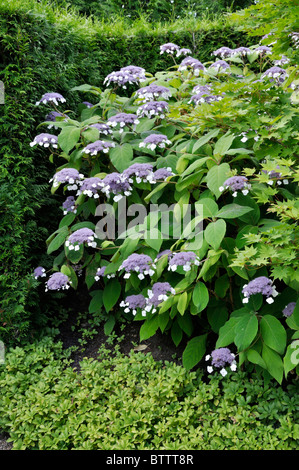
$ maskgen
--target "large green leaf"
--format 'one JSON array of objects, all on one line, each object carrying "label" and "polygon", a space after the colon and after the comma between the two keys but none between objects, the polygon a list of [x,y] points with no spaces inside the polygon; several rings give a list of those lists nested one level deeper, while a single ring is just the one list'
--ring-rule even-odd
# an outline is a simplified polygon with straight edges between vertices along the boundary
[{"label": "large green leaf", "polygon": [[47,250],[47,254],[50,254],[55,251],[63,245],[68,235],[68,231],[66,226],[65,228],[66,229],[57,234],[55,238],[53,239],[49,245]]},{"label": "large green leaf", "polygon": [[281,384],[283,378],[284,368],[283,362],[282,359],[279,354],[270,348],[264,343],[263,346],[262,353],[262,357],[266,365],[268,371],[272,377],[273,377]]},{"label": "large green leaf", "polygon": [[129,167],[133,158],[133,150],[131,145],[127,143],[124,144],[113,148],[112,148],[109,153],[110,159],[115,168],[120,172],[124,171],[125,169]]},{"label": "large green leaf", "polygon": [[205,309],[208,304],[209,300],[209,293],[207,288],[203,282],[197,282],[193,290],[192,296],[192,300],[194,304],[196,307],[196,312],[198,313]]},{"label": "large green leaf", "polygon": [[260,327],[262,336],[264,343],[272,349],[276,351],[282,355],[285,349],[287,337],[286,336],[286,332],[283,326],[279,320],[275,317],[271,315],[264,315],[261,319],[260,323]]},{"label": "large green leaf", "polygon": [[213,130],[209,132],[205,135],[198,139],[195,143],[192,149],[192,153],[196,153],[197,150],[219,134],[220,130],[221,129],[213,129]]},{"label": "large green leaf", "polygon": [[233,343],[234,342],[235,332],[235,328],[237,324],[240,320],[240,317],[231,317],[219,330],[219,336],[216,342],[216,348],[224,347],[229,345]]},{"label": "large green leaf", "polygon": [[198,336],[191,339],[187,344],[182,356],[183,366],[188,370],[192,369],[193,367],[197,365],[204,355],[206,350],[206,339],[207,335],[206,334]]},{"label": "large green leaf", "polygon": [[217,199],[221,196],[221,191],[219,191],[219,189],[227,178],[228,173],[230,169],[230,167],[228,163],[222,163],[222,164],[211,167],[207,174],[206,178],[207,180],[207,185],[208,187],[216,197]]},{"label": "large green leaf", "polygon": [[80,138],[80,128],[73,126],[65,126],[61,131],[61,132],[58,137],[58,143],[61,148],[64,152],[69,153],[78,142]]},{"label": "large green leaf", "polygon": [[209,223],[205,229],[204,234],[205,240],[216,250],[219,248],[224,237],[226,232],[226,224],[224,220],[220,219],[216,221]]},{"label": "large green leaf", "polygon": [[103,301],[106,312],[109,312],[114,306],[117,302],[121,292],[121,285],[117,279],[111,279],[106,285],[104,289],[103,296]]},{"label": "large green leaf", "polygon": [[242,351],[248,347],[252,342],[255,338],[258,331],[258,321],[255,315],[250,314],[245,316],[241,317],[235,327],[235,336],[234,341],[239,350]]},{"label": "large green leaf", "polygon": [[217,213],[216,216],[217,217],[228,219],[232,219],[240,217],[249,212],[253,210],[253,208],[246,206],[241,206],[237,204],[234,203],[223,206]]},{"label": "large green leaf", "polygon": [[235,135],[231,134],[227,134],[229,135],[224,135],[218,139],[214,147],[214,152],[213,152],[215,156],[221,156],[225,155],[229,148],[230,148],[235,137]]}]

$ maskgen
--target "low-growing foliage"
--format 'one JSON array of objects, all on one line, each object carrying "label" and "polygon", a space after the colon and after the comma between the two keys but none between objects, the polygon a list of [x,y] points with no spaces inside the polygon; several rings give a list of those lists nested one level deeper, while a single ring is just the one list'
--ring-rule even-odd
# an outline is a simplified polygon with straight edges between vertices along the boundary
[{"label": "low-growing foliage", "polygon": [[[273,63],[279,59],[270,48],[260,45],[230,49],[222,47],[211,54],[218,60],[202,62],[181,44],[168,43],[160,46],[160,52],[173,57],[175,63],[167,70],[152,74],[134,64],[107,75],[102,87],[85,84],[72,89],[93,96],[93,103],[79,109],[71,120],[63,109],[64,97],[53,94],[42,96],[39,106],[53,106],[63,111],[55,123],[60,133],[40,143],[49,147],[52,138],[54,143],[50,159],[59,167],[53,177],[52,193],[71,194],[65,202],[65,214],[57,229],[47,240],[49,255],[55,253],[53,273],[46,282],[46,290],[76,289],[79,281],[74,268],[80,264],[92,297],[90,311],[107,313],[106,332],[111,331],[119,317],[142,322],[140,340],[150,338],[159,329],[170,334],[175,344],[180,344],[184,335],[190,338],[183,355],[183,365],[190,370],[206,355],[213,362],[207,369],[219,368],[224,376],[228,365],[233,370],[242,365],[273,377],[280,383],[297,365],[299,319],[298,288],[298,132],[298,70],[296,65],[297,49],[293,47],[286,64],[279,66]],[[136,224],[126,225],[117,233],[111,220],[121,220],[124,200],[130,216],[136,215],[135,206],[146,208],[147,212]],[[165,222],[161,207],[170,206],[173,218]],[[185,222],[186,210],[193,210],[189,222]],[[177,224],[183,225],[183,231],[177,234]],[[106,209],[111,213],[101,219]],[[32,144],[43,138],[43,133]]]},{"label": "low-growing foliage", "polygon": [[181,366],[173,363],[155,361],[151,355],[133,351],[128,357],[120,354],[117,343],[113,349],[101,347],[96,359],[82,359],[79,372],[70,367],[69,350],[62,350],[62,343],[54,343],[50,337],[22,348],[11,349],[6,355],[5,365],[0,365],[0,428],[8,433],[14,450],[230,450],[296,450],[298,438],[298,395],[295,384],[289,384],[285,390],[273,381],[266,383],[256,375],[249,376],[245,372],[230,373],[224,378],[212,375],[206,382],[201,371],[189,372]]}]

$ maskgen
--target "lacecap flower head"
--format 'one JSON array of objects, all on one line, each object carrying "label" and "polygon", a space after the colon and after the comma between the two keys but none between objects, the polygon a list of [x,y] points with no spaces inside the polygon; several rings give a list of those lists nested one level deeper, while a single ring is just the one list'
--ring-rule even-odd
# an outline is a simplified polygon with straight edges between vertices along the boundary
[{"label": "lacecap flower head", "polygon": [[75,213],[77,212],[75,203],[75,199],[74,196],[70,196],[66,198],[62,205],[63,210],[63,214],[65,215],[69,213]]},{"label": "lacecap flower head", "polygon": [[46,272],[45,268],[41,267],[43,266],[38,266],[38,267],[34,269],[34,275],[35,279],[38,279],[40,277],[46,277]]},{"label": "lacecap flower head", "polygon": [[138,295],[131,295],[126,297],[125,300],[120,303],[120,307],[124,308],[124,312],[127,313],[132,312],[133,315],[137,315],[138,309],[142,310],[143,317],[144,315],[144,310],[143,310],[146,305],[146,301],[145,297],[141,294],[136,294]]},{"label": "lacecap flower head", "polygon": [[194,265],[199,266],[200,262],[199,258],[198,257],[195,253],[190,251],[191,252],[180,252],[173,254],[170,258],[169,256],[168,270],[172,271],[176,271],[178,266],[182,266],[184,271],[186,272],[191,270],[191,266]]},{"label": "lacecap flower head", "polygon": [[204,71],[206,70],[204,65],[197,59],[187,56],[181,63],[178,68],[179,71],[183,71],[189,69],[191,69],[194,75],[197,76],[199,75],[199,70]]},{"label": "lacecap flower head", "polygon": [[230,48],[224,46],[220,48],[213,52],[213,55],[218,56],[220,56],[222,58],[227,58],[232,56],[233,50]]},{"label": "lacecap flower head", "polygon": [[138,66],[130,65],[128,66],[123,67],[119,70],[122,72],[127,73],[131,76],[136,79],[140,82],[146,80],[145,73],[146,72],[144,68]]},{"label": "lacecap flower head", "polygon": [[163,86],[155,85],[156,84],[151,84],[136,91],[136,97],[143,100],[144,101],[151,101],[155,100],[159,98],[164,98],[162,99],[167,100],[171,97],[171,93],[169,89]]},{"label": "lacecap flower head", "polygon": [[152,259],[148,255],[140,254],[136,254],[134,253],[125,260],[123,262],[119,269],[120,270],[125,269],[124,279],[128,279],[131,275],[134,272],[138,273],[138,277],[140,280],[144,279],[145,275],[149,275],[150,276],[154,275],[155,271],[154,271],[156,267]]},{"label": "lacecap flower head", "polygon": [[171,43],[167,43],[160,46],[160,54],[167,53],[172,55],[176,53],[178,56],[179,50],[180,52],[180,48],[179,46],[175,44],[170,42]]},{"label": "lacecap flower head", "polygon": [[68,239],[65,243],[69,250],[73,250],[77,251],[80,249],[80,245],[84,244],[85,243],[89,246],[90,246],[94,248],[98,245],[97,244],[94,240],[96,237],[95,233],[90,229],[88,228],[81,228],[72,233],[68,238]]},{"label": "lacecap flower head", "polygon": [[110,149],[111,148],[115,147],[115,143],[108,141],[98,140],[94,142],[87,145],[86,146],[82,151],[82,152],[86,154],[90,154],[92,156],[96,155],[101,152],[106,153],[108,153]]},{"label": "lacecap flower head", "polygon": [[248,182],[247,178],[243,176],[235,176],[228,178],[223,184],[223,186],[219,187],[219,191],[221,192],[225,190],[226,189],[230,189],[232,192],[232,196],[236,198],[238,191],[240,191],[245,195],[247,195],[251,186]]},{"label": "lacecap flower head", "polygon": [[109,87],[111,83],[113,83],[125,89],[127,88],[127,84],[137,84],[141,81],[139,77],[137,77],[134,73],[134,75],[125,70],[122,70],[118,71],[114,71],[107,76],[104,80],[104,84]]},{"label": "lacecap flower head", "polygon": [[237,367],[235,359],[235,355],[227,348],[219,348],[212,351],[211,355],[207,355],[204,360],[208,361],[211,360],[211,366],[207,366],[207,372],[212,373],[215,368],[220,370],[220,374],[223,376],[227,375],[226,367],[230,366],[229,367],[232,371],[236,371]]},{"label": "lacecap flower head", "polygon": [[163,119],[168,111],[168,103],[165,101],[150,101],[141,106],[137,109],[137,116],[141,118],[146,117],[150,119],[157,116]]},{"label": "lacecap flower head", "polygon": [[119,133],[123,132],[123,127],[128,126],[133,126],[139,124],[139,120],[135,114],[123,113],[118,113],[117,115],[111,116],[107,122],[108,126],[114,127],[119,126]]},{"label": "lacecap flower head", "polygon": [[[107,266],[103,266],[103,267],[97,269],[97,271],[95,275],[95,280],[98,281],[102,277],[104,277]],[[108,279],[116,277],[115,276],[115,274],[107,274],[106,276]]]},{"label": "lacecap flower head", "polygon": [[68,189],[73,190],[78,189],[78,185],[81,180],[83,177],[83,175],[79,173],[79,171],[73,168],[64,168],[56,173],[52,179],[50,179],[50,182],[54,181],[53,182],[53,186],[55,187],[59,186],[60,183],[69,183]]},{"label": "lacecap flower head", "polygon": [[284,317],[290,317],[292,315],[296,305],[296,302],[291,302],[289,303],[285,306],[285,307],[282,312]]},{"label": "lacecap flower head", "polygon": [[230,67],[230,66],[226,61],[222,60],[219,60],[215,62],[209,67],[214,68],[218,71],[216,72],[223,72],[227,71]]},{"label": "lacecap flower head", "polygon": [[46,292],[50,290],[62,290],[69,289],[71,282],[68,277],[68,276],[60,272],[55,272],[55,273],[51,275],[46,283],[46,287],[45,290]]},{"label": "lacecap flower head", "polygon": [[107,135],[111,135],[112,133],[112,131],[110,127],[107,123],[94,123],[96,124],[92,124],[88,127],[96,128],[99,132],[101,134]]},{"label": "lacecap flower head", "polygon": [[50,146],[50,144],[53,148],[57,148],[58,146],[58,137],[54,135],[47,133],[42,133],[38,135],[34,138],[34,139],[30,144],[31,148],[32,147],[36,145],[42,146],[46,148]]},{"label": "lacecap flower head", "polygon": [[61,95],[62,94],[57,93],[45,93],[40,100],[36,102],[36,105],[43,104],[53,103],[58,106],[59,102],[62,103],[66,102],[65,98]]},{"label": "lacecap flower head", "polygon": [[102,189],[102,181],[100,178],[96,177],[91,177],[85,179],[79,183],[79,188],[77,192],[77,195],[84,194],[88,196],[88,197],[92,197],[96,199],[99,198],[99,193]]},{"label": "lacecap flower head", "polygon": [[133,182],[134,177],[137,183],[144,182],[154,182],[153,177],[154,173],[153,170],[153,166],[152,164],[144,163],[135,163],[123,171],[122,175],[127,181],[131,183]]},{"label": "lacecap flower head", "polygon": [[45,118],[45,121],[52,122],[54,123],[47,126],[48,129],[50,129],[53,127],[55,128],[53,129],[58,129],[58,126],[54,125],[57,120],[56,118],[65,118],[60,120],[67,121],[68,117],[68,116],[62,113],[55,111],[51,111],[50,114],[49,112]]},{"label": "lacecap flower head", "polygon": [[140,148],[147,148],[151,150],[155,150],[157,146],[158,147],[161,148],[165,148],[166,145],[171,145],[171,142],[166,135],[160,134],[151,134],[145,138],[139,145]]},{"label": "lacecap flower head", "polygon": [[128,196],[132,193],[132,188],[127,178],[121,173],[114,172],[109,174],[101,181],[102,191],[108,199],[112,194],[114,195],[113,199],[116,203],[124,196]]},{"label": "lacecap flower head", "polygon": [[156,307],[164,301],[168,299],[169,295],[173,295],[176,293],[174,288],[170,287],[172,286],[167,282],[155,282],[157,283],[153,284],[152,288],[147,290],[148,297],[146,300],[145,312],[149,312],[154,313],[156,312]]},{"label": "lacecap flower head", "polygon": [[244,297],[242,301],[244,303],[248,303],[251,296],[260,293],[266,297],[266,302],[270,304],[274,302],[273,296],[275,298],[278,294],[274,285],[273,284],[272,280],[264,276],[261,276],[254,279],[247,284],[244,285],[242,291]]}]

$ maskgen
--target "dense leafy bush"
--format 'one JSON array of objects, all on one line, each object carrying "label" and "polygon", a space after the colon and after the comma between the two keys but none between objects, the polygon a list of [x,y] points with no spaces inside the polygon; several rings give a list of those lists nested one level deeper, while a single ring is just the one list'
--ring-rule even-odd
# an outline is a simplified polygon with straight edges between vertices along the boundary
[{"label": "dense leafy bush", "polygon": [[108,0],[100,2],[81,0],[53,0],[53,2],[59,5],[65,5],[69,4],[75,7],[81,14],[92,15],[101,19],[116,17],[123,16],[134,19],[145,15],[148,20],[152,22],[157,21],[172,21],[177,18],[182,17],[188,17],[192,16],[197,17],[208,14],[218,14],[224,11],[228,8],[243,8],[251,4],[251,0],[239,0],[235,1],[225,0],[202,0],[197,2],[190,0],[173,0],[169,1],[163,0],[131,0],[124,2],[121,0]]},{"label": "dense leafy bush", "polygon": [[153,73],[160,67],[167,67],[168,58],[162,57],[156,47],[151,50],[147,48],[147,43],[158,44],[172,38],[200,48],[207,58],[211,47],[218,44],[219,30],[223,27],[229,43],[234,48],[244,35],[236,32],[223,21],[211,23],[190,23],[187,29],[176,24],[170,33],[167,28],[143,26],[143,37],[135,29],[123,24],[103,24],[84,19],[73,12],[53,8],[46,2],[4,0],[0,7],[0,78],[5,84],[5,105],[0,106],[1,135],[0,139],[1,169],[0,201],[1,233],[1,274],[0,278],[1,298],[0,317],[1,339],[10,342],[18,341],[32,333],[34,327],[45,324],[49,312],[58,308],[44,301],[43,290],[34,291],[31,273],[34,266],[39,262],[50,268],[47,259],[43,258],[45,240],[56,227],[56,221],[60,213],[61,197],[50,198],[46,189],[52,171],[51,164],[46,156],[35,152],[29,145],[34,136],[36,119],[44,120],[47,114],[44,109],[36,108],[34,104],[44,92],[54,89],[67,97],[69,108],[74,108],[79,99],[78,93],[69,93],[70,88],[89,80],[96,86],[100,86],[106,75],[121,63],[125,65],[131,62],[136,62],[140,55],[140,50],[144,50],[143,61]]},{"label": "dense leafy bush", "polygon": [[298,438],[298,395],[295,385],[290,384],[285,390],[271,381],[266,384],[257,376],[248,377],[244,372],[232,373],[226,377],[212,376],[205,380],[200,372],[188,372],[181,366],[171,363],[156,362],[150,354],[132,353],[128,356],[123,356],[115,345],[114,351],[101,347],[97,359],[84,359],[80,364],[80,372],[69,366],[68,351],[63,352],[61,344],[53,344],[52,339],[46,338],[40,342],[21,348],[16,348],[7,353],[5,365],[0,366],[0,427],[9,433],[14,449],[43,450],[66,450],[70,449],[103,450],[295,450]]},{"label": "dense leafy bush", "polygon": [[[234,347],[239,363],[255,365],[257,370],[272,376],[279,382],[297,365],[296,351],[299,325],[298,285],[298,208],[297,125],[298,121],[297,94],[297,70],[292,61],[296,54],[295,48],[284,68],[275,66],[269,48],[262,46],[215,51],[224,61],[202,63],[191,57],[175,59],[179,46],[166,44],[160,50],[171,55],[174,48],[174,66],[153,76],[142,69],[123,69],[108,75],[104,81],[105,90],[87,84],[73,89],[94,94],[95,103],[70,120],[63,114],[55,124],[62,131],[53,138],[62,151],[53,150],[52,157],[60,170],[54,175],[52,191],[69,195],[67,212],[56,231],[48,238],[48,255],[57,252],[53,267],[56,272],[47,280],[46,289],[77,288],[79,280],[76,274],[78,263],[85,272],[85,280],[92,297],[89,310],[106,316],[106,331],[111,331],[124,306],[124,317],[142,321],[140,339],[149,339],[158,329],[169,333],[177,346],[185,335],[192,337],[183,354],[184,367],[193,368],[212,348]],[[98,221],[105,211],[104,203],[109,203],[109,210],[120,219],[125,199],[130,216],[145,208],[146,212],[136,223],[120,228],[110,224],[109,215]],[[162,215],[166,205],[173,218],[166,222]],[[123,86],[133,90],[131,97],[121,96]],[[53,104],[46,96],[41,106]],[[109,128],[103,135],[103,125]],[[222,358],[221,364],[231,362]],[[151,113],[145,106],[153,106]]]}]

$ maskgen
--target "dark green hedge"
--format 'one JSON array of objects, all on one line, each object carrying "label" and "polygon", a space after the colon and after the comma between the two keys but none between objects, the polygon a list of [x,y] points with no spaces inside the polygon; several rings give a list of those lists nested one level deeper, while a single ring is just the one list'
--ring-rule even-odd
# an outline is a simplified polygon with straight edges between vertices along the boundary
[{"label": "dark green hedge", "polygon": [[47,152],[29,146],[35,135],[44,130],[37,130],[37,125],[42,122],[49,110],[41,106],[36,108],[35,103],[46,92],[53,91],[61,93],[67,100],[67,109],[73,109],[83,100],[91,101],[90,97],[69,92],[72,87],[85,83],[101,86],[108,73],[130,64],[142,66],[149,72],[154,73],[172,65],[170,58],[159,54],[159,45],[170,41],[191,49],[194,55],[204,62],[211,59],[211,52],[223,45],[237,47],[248,43],[247,37],[221,21],[214,29],[193,21],[188,28],[156,30],[149,26],[136,34],[116,32],[115,26],[102,31],[98,25],[79,18],[74,14],[60,18],[48,7],[41,15],[40,10],[43,6],[36,2],[36,10],[29,9],[35,2],[27,1],[13,7],[4,1],[0,7],[0,78],[5,84],[5,105],[0,105],[0,123],[1,127],[0,144],[1,178],[0,185],[0,241],[1,245],[0,264],[0,336],[6,341],[18,341],[33,331],[33,327],[46,324],[48,313],[55,309],[55,305],[45,301],[44,293],[32,288],[34,283],[31,273],[36,266],[47,263],[43,259],[46,238],[56,227],[55,219],[60,212],[61,201],[50,196],[48,180],[52,175],[54,167],[48,160]]}]

